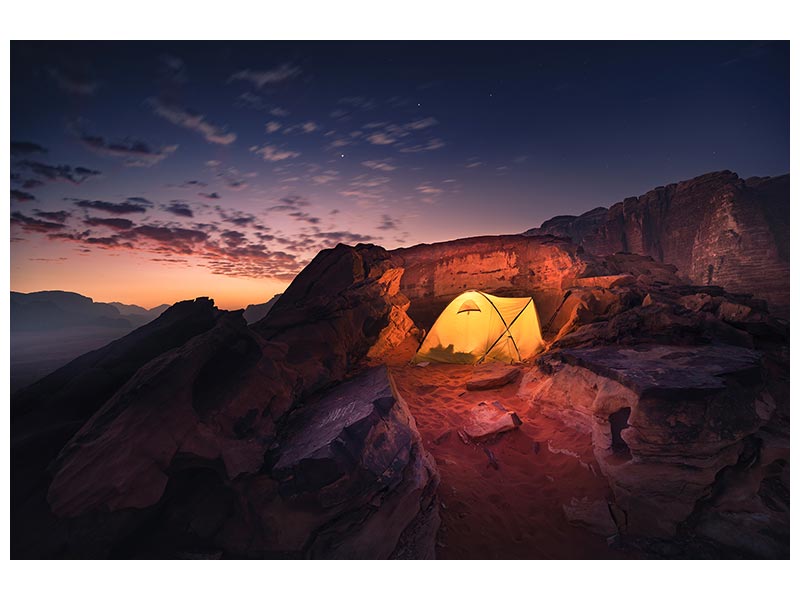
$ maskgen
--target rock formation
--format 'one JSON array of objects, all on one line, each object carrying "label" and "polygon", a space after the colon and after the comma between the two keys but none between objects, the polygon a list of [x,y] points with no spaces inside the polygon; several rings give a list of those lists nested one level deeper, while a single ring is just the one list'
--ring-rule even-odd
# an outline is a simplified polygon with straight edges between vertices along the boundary
[{"label": "rock formation", "polygon": [[[14,398],[14,530],[11,541],[16,556],[186,556],[360,558],[431,558],[438,519],[435,495],[438,475],[403,401],[392,390],[384,367],[362,372],[362,360],[376,342],[396,339],[391,308],[408,302],[398,295],[397,279],[401,272],[382,248],[341,246],[320,254],[293,283],[265,320],[248,328],[240,312],[218,311],[210,299],[178,304],[153,323],[103,349],[83,357]],[[38,445],[55,432],[48,445]]]},{"label": "rock formation", "polygon": [[690,180],[657,188],[641,196],[628,198],[608,208],[598,208],[579,216],[559,216],[544,222],[541,227],[527,231],[526,235],[550,234],[569,238],[593,255],[602,256],[620,252],[648,255],[661,262],[676,265],[681,273],[697,285],[718,285],[732,292],[748,293],[768,301],[773,314],[788,316],[789,292],[789,176],[740,178],[729,170],[700,176]]},{"label": "rock formation", "polygon": [[[684,285],[668,272],[652,277],[635,276],[634,262],[648,264],[649,258],[626,256],[627,275],[579,278],[565,284],[570,294],[547,351],[524,377],[519,393],[553,417],[592,435],[594,454],[614,494],[611,511],[620,532],[629,539],[670,540],[670,551],[689,555],[786,557],[787,553],[788,493],[788,336],[786,323],[767,314],[764,302],[725,293],[721,288]],[[685,550],[690,539],[695,544],[710,544],[713,550]]]},{"label": "rock formation", "polygon": [[561,299],[562,280],[580,276],[587,268],[581,250],[573,243],[553,237],[531,238],[519,235],[478,237],[433,244],[424,244],[392,252],[404,267],[399,289],[411,302],[408,314],[418,326],[429,329],[441,311],[456,296],[470,288],[502,296],[533,296],[540,318],[554,310]]},{"label": "rock formation", "polygon": [[604,505],[577,500],[563,509],[569,520],[609,532],[609,514],[622,544],[634,544],[657,556],[786,556],[788,544],[788,325],[767,311],[766,302],[710,285],[692,285],[678,268],[635,254],[590,255],[572,242],[550,236],[497,236],[454,241],[388,252],[371,244],[323,250],[293,282],[265,317],[249,327],[240,312],[219,311],[208,298],[175,305],[154,322],[100,350],[87,354],[12,399],[12,554],[16,557],[167,557],[431,558],[439,520],[436,492],[439,476],[406,406],[381,363],[433,321],[439,310],[465,289],[480,288],[492,293],[534,296],[548,347],[535,362],[519,366],[519,392],[536,407],[593,436],[595,456],[614,496]]}]

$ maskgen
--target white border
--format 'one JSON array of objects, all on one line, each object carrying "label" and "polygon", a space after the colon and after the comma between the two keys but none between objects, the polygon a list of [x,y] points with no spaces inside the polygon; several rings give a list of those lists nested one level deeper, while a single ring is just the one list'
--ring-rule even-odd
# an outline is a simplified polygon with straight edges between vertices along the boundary
[{"label": "white border", "polygon": [[[334,0],[299,3],[239,2],[140,0],[130,3],[48,0],[4,5],[1,25],[7,39],[594,39],[791,39],[797,31],[797,18],[790,3],[771,0],[711,2],[675,0],[668,2],[575,0],[568,2],[442,2],[415,0],[392,2]],[[2,345],[3,434],[2,456],[3,560],[0,582],[7,598],[107,599],[176,598],[363,598],[548,598],[645,596],[653,600],[683,598],[751,598],[791,595],[789,562],[627,562],[571,561],[535,562],[501,561],[413,563],[249,562],[202,563],[198,562],[40,562],[8,561],[8,397],[8,336]],[[2,45],[4,135],[2,173],[9,176],[9,44]],[[1,296],[4,332],[8,332],[8,293]],[[8,245],[2,245],[4,277],[10,282]],[[796,75],[797,51],[792,44],[792,75]],[[797,265],[797,245],[792,238],[792,262]],[[2,233],[8,241],[8,220],[2,220]],[[792,78],[792,109],[798,95]],[[796,277],[792,278],[792,296],[797,298]],[[796,140],[796,119],[792,124],[792,141]],[[792,358],[793,373],[798,359]]]}]

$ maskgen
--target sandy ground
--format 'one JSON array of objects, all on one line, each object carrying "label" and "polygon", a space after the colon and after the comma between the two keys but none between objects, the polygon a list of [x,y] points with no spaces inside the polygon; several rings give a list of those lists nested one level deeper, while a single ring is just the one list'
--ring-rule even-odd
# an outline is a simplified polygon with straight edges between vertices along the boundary
[{"label": "sandy ground", "polygon": [[[631,554],[610,548],[604,537],[568,523],[561,508],[573,498],[606,499],[611,493],[593,457],[590,437],[542,415],[516,395],[518,381],[499,389],[486,391],[467,391],[465,386],[476,366],[430,364],[426,368],[407,364],[416,348],[413,344],[402,348],[387,362],[399,392],[410,407],[426,447],[435,457],[441,476],[439,491],[442,520],[436,556],[441,559],[597,559],[636,558]],[[516,411],[523,423],[519,429],[504,433],[486,442],[465,444],[457,433],[464,426],[467,412],[480,401],[500,401],[507,409]],[[491,466],[487,449],[495,457],[497,468]]]}]

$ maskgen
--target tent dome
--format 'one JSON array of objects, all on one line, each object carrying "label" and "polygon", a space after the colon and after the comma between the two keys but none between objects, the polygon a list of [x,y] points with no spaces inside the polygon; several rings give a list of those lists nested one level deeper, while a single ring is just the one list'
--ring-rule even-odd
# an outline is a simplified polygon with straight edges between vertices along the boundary
[{"label": "tent dome", "polygon": [[543,346],[538,316],[533,301],[530,297],[518,298],[499,297],[474,290],[463,293],[453,300],[442,312],[421,344],[413,360],[416,363],[426,361],[449,363],[472,364],[488,361],[496,361],[510,363],[524,360],[538,353]]}]

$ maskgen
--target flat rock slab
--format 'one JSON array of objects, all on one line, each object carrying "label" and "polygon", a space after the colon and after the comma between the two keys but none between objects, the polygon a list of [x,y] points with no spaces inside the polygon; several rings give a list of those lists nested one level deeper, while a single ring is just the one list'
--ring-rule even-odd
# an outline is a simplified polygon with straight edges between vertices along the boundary
[{"label": "flat rock slab", "polygon": [[630,347],[603,347],[587,349],[564,350],[558,354],[563,362],[585,368],[600,375],[614,380],[644,396],[665,398],[676,397],[701,397],[726,389],[726,378],[733,378],[745,383],[751,383],[760,379],[760,353],[742,347],[725,345],[689,346],[641,345]]},{"label": "flat rock slab", "polygon": [[[342,477],[359,463],[376,457],[378,449],[365,447],[374,429],[382,424],[396,402],[385,367],[375,367],[335,387],[296,413],[288,426],[289,433],[281,445],[280,457],[274,466],[273,473],[280,479],[293,478],[296,487],[307,490],[322,487]],[[376,459],[380,464],[375,467],[378,474],[383,472],[399,450],[391,445],[395,443],[402,447],[410,447],[411,440],[409,432],[399,432],[396,439],[385,439],[381,449],[386,451],[387,456],[380,456]]]},{"label": "flat rock slab", "polygon": [[585,528],[595,533],[608,537],[617,533],[617,527],[612,517],[608,503],[604,500],[598,500],[592,501],[587,498],[578,499],[573,497],[569,504],[562,505],[563,511],[568,522],[572,525]]},{"label": "flat rock slab", "polygon": [[520,368],[494,363],[483,366],[478,367],[466,385],[467,390],[474,391],[479,391],[495,389],[505,386],[515,381],[519,378]]},{"label": "flat rock slab", "polygon": [[481,402],[475,408],[471,409],[468,418],[468,423],[463,432],[470,438],[474,440],[479,440],[497,434],[517,428],[521,425],[521,421],[515,412],[509,411],[498,402],[489,403]]}]

